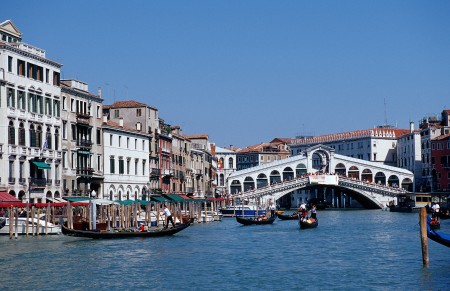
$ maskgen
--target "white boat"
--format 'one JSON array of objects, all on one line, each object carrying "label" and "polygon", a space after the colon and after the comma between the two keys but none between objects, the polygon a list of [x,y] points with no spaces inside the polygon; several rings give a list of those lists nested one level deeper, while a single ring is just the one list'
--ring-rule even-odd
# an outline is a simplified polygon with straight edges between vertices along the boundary
[{"label": "white boat", "polygon": [[[15,217],[12,226],[14,235],[17,229],[17,234],[20,235],[25,235],[27,232],[27,224],[28,226],[28,234],[31,235],[38,233],[41,235],[49,234],[61,234],[61,227],[52,223],[48,222],[46,228],[46,223],[44,219],[31,218],[21,217],[17,217],[17,228],[15,224]],[[0,230],[0,235],[10,235],[10,218],[0,218],[0,220],[4,220],[5,224]]]},{"label": "white boat", "polygon": [[262,209],[257,209],[259,208],[255,205],[231,205],[224,208],[221,208],[220,211],[222,213],[223,217],[248,216],[252,217],[261,215],[266,214],[266,210]]}]

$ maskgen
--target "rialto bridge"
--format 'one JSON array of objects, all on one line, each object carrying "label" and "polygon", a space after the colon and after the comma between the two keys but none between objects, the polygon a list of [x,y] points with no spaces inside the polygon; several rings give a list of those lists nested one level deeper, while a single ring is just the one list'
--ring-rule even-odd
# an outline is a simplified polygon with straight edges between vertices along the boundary
[{"label": "rialto bridge", "polygon": [[268,205],[270,201],[275,201],[284,196],[297,190],[314,189],[314,196],[308,198],[317,198],[339,207],[347,200],[354,199],[362,206],[366,208],[381,208],[385,206],[391,201],[396,200],[398,194],[413,192],[413,184],[414,176],[412,172],[404,169],[336,154],[332,148],[322,145],[317,145],[305,150],[302,154],[285,159],[234,172],[228,177],[227,182],[228,191],[233,199],[239,199],[258,203],[262,205]]}]

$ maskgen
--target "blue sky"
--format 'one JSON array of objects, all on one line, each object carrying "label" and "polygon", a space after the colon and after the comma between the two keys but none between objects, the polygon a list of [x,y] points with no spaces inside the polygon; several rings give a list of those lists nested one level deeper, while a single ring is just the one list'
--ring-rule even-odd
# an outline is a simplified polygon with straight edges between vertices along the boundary
[{"label": "blue sky", "polygon": [[276,137],[294,137],[298,135],[317,135],[365,129],[386,123],[409,129],[409,122],[414,121],[417,127],[423,116],[436,115],[450,106],[450,1],[268,1],[262,0],[232,1],[19,1],[4,2],[0,11],[0,22],[10,18],[22,32],[24,42],[46,50],[47,57],[63,64],[62,79],[74,78],[88,83],[91,92],[96,93],[101,86],[106,105],[119,100],[135,100],[158,108],[160,117],[170,124],[181,126],[185,135],[209,134],[210,140],[223,147],[231,145],[242,147],[269,141]]}]

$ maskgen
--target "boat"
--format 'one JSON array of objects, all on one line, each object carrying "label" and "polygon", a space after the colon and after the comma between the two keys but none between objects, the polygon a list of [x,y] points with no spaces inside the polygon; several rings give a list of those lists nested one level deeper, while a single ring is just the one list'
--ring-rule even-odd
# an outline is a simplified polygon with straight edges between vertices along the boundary
[{"label": "boat", "polygon": [[[44,219],[21,217],[17,217],[17,235],[25,235],[28,233],[29,235],[38,234],[44,235],[47,234],[52,235],[61,234],[61,226],[48,222],[46,227],[46,223]],[[10,235],[10,219],[7,217],[3,218],[3,222],[0,223],[5,225],[0,228],[0,235]],[[16,227],[14,221],[12,226],[13,228],[12,233],[16,235]],[[28,225],[28,232],[27,230],[27,224]]]},{"label": "boat", "polygon": [[261,225],[272,224],[275,220],[277,216],[278,215],[267,217],[264,215],[260,215],[262,216],[252,217],[248,217],[236,216],[236,221],[244,225]]},{"label": "boat", "polygon": [[409,213],[413,212],[413,208],[415,208],[415,201],[411,196],[402,194],[401,195],[397,195],[397,205],[395,205],[392,200],[391,203],[388,207],[391,213],[392,212],[400,212]]},{"label": "boat", "polygon": [[221,208],[220,211],[221,212],[223,217],[231,217],[240,216],[249,217],[253,217],[266,214],[266,210],[262,209],[260,209],[255,205],[231,205],[224,208]]},{"label": "boat", "polygon": [[429,223],[431,229],[436,230],[434,229],[439,229],[440,227],[440,221],[436,218],[432,218]]},{"label": "boat", "polygon": [[177,233],[189,227],[191,223],[189,222],[182,224],[177,225],[172,228],[160,228],[150,229],[142,231],[135,229],[114,229],[102,231],[98,230],[77,230],[68,228],[66,224],[62,225],[62,233],[67,236],[88,238],[97,239],[113,239],[122,238],[145,237],[156,237],[169,236]]},{"label": "boat", "polygon": [[316,218],[311,218],[301,217],[303,218],[299,218],[299,223],[300,229],[316,228],[318,225],[318,219]]},{"label": "boat", "polygon": [[398,212],[411,213],[413,208],[410,206],[403,206],[393,205],[389,205],[389,211],[392,212]]},{"label": "boat", "polygon": [[277,215],[279,219],[284,220],[294,220],[298,219],[298,214],[299,213],[295,212],[291,214],[279,214]]},{"label": "boat", "polygon": [[450,234],[445,233],[441,232],[431,229],[430,224],[431,220],[428,216],[427,221],[427,234],[428,238],[436,242],[446,246],[449,247],[450,247]]}]

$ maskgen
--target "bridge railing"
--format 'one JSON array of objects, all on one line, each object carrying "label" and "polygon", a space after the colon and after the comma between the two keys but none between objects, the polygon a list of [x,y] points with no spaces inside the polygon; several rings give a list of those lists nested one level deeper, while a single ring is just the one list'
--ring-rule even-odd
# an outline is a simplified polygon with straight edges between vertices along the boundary
[{"label": "bridge railing", "polygon": [[354,188],[365,190],[370,192],[374,192],[379,194],[386,195],[394,197],[399,194],[402,194],[411,193],[402,188],[394,187],[366,182],[345,177],[340,176],[339,179],[339,184],[343,186],[350,186]]}]

